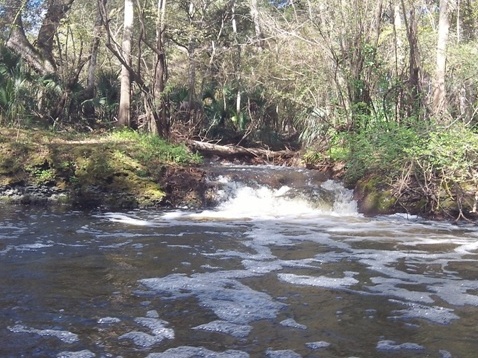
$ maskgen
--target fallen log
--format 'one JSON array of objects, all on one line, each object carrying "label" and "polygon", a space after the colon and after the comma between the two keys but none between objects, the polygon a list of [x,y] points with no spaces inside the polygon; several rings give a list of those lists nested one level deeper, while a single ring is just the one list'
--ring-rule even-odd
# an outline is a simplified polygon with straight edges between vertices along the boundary
[{"label": "fallen log", "polygon": [[297,152],[289,150],[274,151],[261,148],[249,148],[233,145],[220,145],[208,142],[204,142],[191,140],[187,143],[192,150],[200,153],[206,156],[216,156],[225,159],[236,159],[249,160],[253,162],[261,162],[277,164],[283,164],[296,157]]}]

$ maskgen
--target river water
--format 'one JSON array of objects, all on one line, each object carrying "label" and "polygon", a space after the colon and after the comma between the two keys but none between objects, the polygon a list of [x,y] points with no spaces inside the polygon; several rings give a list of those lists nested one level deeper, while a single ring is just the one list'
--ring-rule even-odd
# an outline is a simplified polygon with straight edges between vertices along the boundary
[{"label": "river water", "polygon": [[[431,222],[403,215],[369,218],[359,215],[350,193],[339,184],[331,181],[320,182],[308,172],[270,167],[258,172],[246,167],[229,167],[227,175],[214,178],[221,186],[216,193],[224,199],[218,207],[202,211],[179,210],[169,211],[85,212],[5,206],[0,211],[0,357],[225,357],[229,358],[244,357],[476,357],[478,350],[478,231],[476,226]],[[260,177],[275,178],[276,185],[263,186]]]}]

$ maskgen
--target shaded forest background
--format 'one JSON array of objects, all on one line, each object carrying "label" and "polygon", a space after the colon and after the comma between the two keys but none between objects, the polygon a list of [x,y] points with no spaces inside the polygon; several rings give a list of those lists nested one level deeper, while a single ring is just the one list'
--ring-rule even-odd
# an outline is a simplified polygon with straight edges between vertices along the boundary
[{"label": "shaded forest background", "polygon": [[426,212],[445,211],[449,202],[456,204],[460,217],[475,212],[478,195],[478,60],[478,2],[474,0],[287,0],[158,0],[97,0],[0,0],[0,122],[1,126],[44,127],[56,130],[96,131],[117,127],[128,127],[175,141],[189,139],[266,148],[300,150],[305,163],[313,167],[329,166],[337,162],[346,162],[344,180],[351,185],[372,175],[381,177],[379,186],[389,190],[396,200],[414,197]]}]

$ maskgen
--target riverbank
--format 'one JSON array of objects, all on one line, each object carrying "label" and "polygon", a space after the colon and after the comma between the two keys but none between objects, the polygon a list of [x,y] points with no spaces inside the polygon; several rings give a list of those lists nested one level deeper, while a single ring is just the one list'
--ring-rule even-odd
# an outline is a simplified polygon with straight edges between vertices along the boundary
[{"label": "riverbank", "polygon": [[[160,207],[180,207],[199,208],[210,206],[214,200],[214,190],[207,181],[205,169],[201,166],[202,158],[183,145],[167,143],[159,138],[127,130],[111,132],[82,134],[7,128],[0,128],[0,202],[42,205],[62,205],[74,208],[126,209]],[[421,195],[419,184],[411,177],[406,187],[396,188],[401,183],[391,183],[379,175],[368,175],[345,184],[354,191],[360,212],[368,216],[401,212],[441,220],[476,219],[476,213],[471,209],[477,204],[473,192],[463,192],[460,201],[454,200],[441,201],[439,207],[433,206],[434,201]],[[328,161],[312,167],[325,177],[344,181],[346,170],[344,162]],[[275,160],[284,160],[280,164],[310,166],[296,155],[292,156],[290,152],[280,152]],[[256,153],[248,159],[260,159],[260,153]],[[235,151],[244,160],[244,153]],[[214,148],[214,156],[221,152]],[[227,154],[230,161],[230,150]]]},{"label": "riverbank", "polygon": [[6,202],[28,204],[60,204],[77,208],[137,208],[167,206],[178,206],[199,207],[204,205],[206,186],[203,170],[199,166],[201,158],[181,145],[170,144],[156,137],[146,136],[130,131],[84,135],[33,130],[0,128],[0,199]]}]

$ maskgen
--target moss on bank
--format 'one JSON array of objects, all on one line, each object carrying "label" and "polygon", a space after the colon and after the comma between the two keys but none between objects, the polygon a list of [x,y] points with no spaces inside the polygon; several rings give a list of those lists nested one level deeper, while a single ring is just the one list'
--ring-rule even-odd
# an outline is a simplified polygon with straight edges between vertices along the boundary
[{"label": "moss on bank", "polygon": [[[184,146],[167,143],[159,138],[126,131],[98,134],[92,134],[87,136],[18,129],[0,128],[0,185],[1,189],[30,188],[34,193],[36,188],[54,188],[64,194],[62,201],[74,206],[89,207],[126,208],[168,205],[197,205],[201,198],[202,172],[194,166],[202,161],[200,157],[189,152]],[[175,182],[176,186],[172,188],[168,182]],[[20,200],[24,202],[29,200],[22,196]],[[187,187],[182,188],[183,182],[187,182]],[[177,189],[184,189],[184,195]],[[190,191],[196,192],[193,196]]]},{"label": "moss on bank", "polygon": [[355,187],[354,196],[358,203],[360,211],[368,215],[375,215],[390,214],[397,211],[397,200],[388,186],[381,182],[379,177],[368,176],[358,181]]}]

